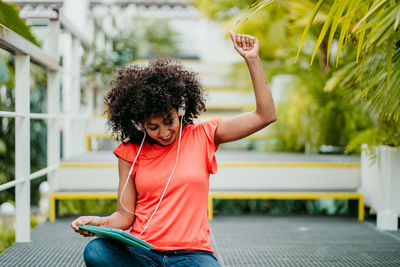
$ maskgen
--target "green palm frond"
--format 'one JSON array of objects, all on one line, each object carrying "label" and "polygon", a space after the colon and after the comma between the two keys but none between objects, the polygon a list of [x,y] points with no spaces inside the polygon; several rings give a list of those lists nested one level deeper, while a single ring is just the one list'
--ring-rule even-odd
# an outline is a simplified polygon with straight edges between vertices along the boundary
[{"label": "green palm frond", "polygon": [[[330,91],[336,88],[348,89],[346,90],[355,94],[360,91],[363,93],[361,99],[367,103],[374,113],[384,120],[392,120],[397,121],[400,116],[400,69],[394,67],[400,65],[400,47],[394,54],[390,63],[392,66],[387,66],[388,62],[386,58],[387,55],[383,49],[380,53],[373,53],[368,63],[365,66],[352,62],[337,70],[326,83],[324,89]],[[387,83],[388,80],[387,75],[391,75],[389,86]],[[369,77],[362,80],[360,77]],[[386,71],[391,68],[390,72]]]},{"label": "green palm frond", "polygon": [[[307,24],[309,22],[309,18],[315,8],[315,1],[309,0],[297,1],[285,0],[285,6],[287,7],[288,13],[287,15],[290,20],[292,20],[292,27],[300,27],[304,28]],[[326,10],[322,4],[314,18],[313,23],[324,23],[330,10]]]},{"label": "green palm frond", "polygon": [[360,21],[357,22],[352,31],[352,33],[354,33],[360,25],[363,22],[375,12],[376,12],[376,10],[382,6],[388,0],[381,0],[383,1],[378,2],[380,1],[375,2],[371,8]]},{"label": "green palm frond", "polygon": [[[395,56],[394,50],[399,49],[400,35],[398,31],[400,24],[400,1],[376,0],[369,1],[355,0],[334,0],[330,6],[328,15],[320,31],[310,62],[311,65],[313,60],[329,29],[330,33],[327,42],[327,62],[329,62],[331,48],[333,41],[338,33],[337,43],[336,66],[337,68],[342,57],[341,53],[354,42],[358,42],[355,57],[355,64],[348,64],[326,83],[325,90],[331,90],[345,81],[358,81],[357,85],[352,82],[349,83],[361,89],[363,98],[376,113],[383,119],[400,119],[400,107],[399,102],[400,88],[399,84],[400,70],[393,68],[400,65],[399,61]],[[311,24],[322,5],[322,1],[318,1],[313,12],[309,17],[308,23],[304,30],[299,50],[301,50],[305,38],[309,33]],[[356,67],[351,71],[350,66]]]},{"label": "green palm frond", "polygon": [[359,6],[360,0],[355,0],[351,1],[350,2],[346,14],[344,17],[343,22],[343,26],[341,30],[337,49],[338,51],[336,61],[336,67],[338,67],[340,57],[341,49],[344,44],[345,40],[349,38],[348,33],[351,23]]},{"label": "green palm frond", "polygon": [[390,78],[392,62],[393,46],[394,40],[394,36],[395,35],[391,34],[389,39],[387,43],[387,49],[386,56],[388,61],[387,62],[387,88],[389,88]]},{"label": "green palm frond", "polygon": [[359,39],[357,47],[356,58],[356,63],[358,63],[359,57],[362,50],[362,45],[364,40],[366,28],[366,21],[363,21],[362,24],[360,33],[357,35],[359,35]]},{"label": "green palm frond", "polygon": [[[335,34],[337,28],[339,24],[340,20],[336,19],[332,22],[332,24],[330,33],[329,37],[328,42],[327,48],[328,46],[327,53],[327,63],[329,63],[329,59],[332,41]],[[338,8],[336,13],[335,11],[335,16],[337,17],[341,17],[344,11],[344,10],[348,4],[348,1],[337,1],[333,4],[338,3]],[[329,24],[327,22],[326,24],[326,28],[328,28]],[[317,45],[315,49],[319,48],[317,47]],[[334,9],[332,8],[332,10],[336,10]]]},{"label": "green palm frond", "polygon": [[[321,31],[317,41],[315,47],[311,60],[311,65],[317,52],[319,47],[321,44],[328,30],[328,28],[335,12],[340,6],[340,2],[334,2],[334,3],[331,8]],[[328,59],[329,57],[329,52],[328,53]],[[327,50],[329,51],[329,49]]]},{"label": "green palm frond", "polygon": [[310,17],[308,21],[304,31],[301,39],[300,44],[296,57],[296,63],[301,51],[301,49],[302,47],[308,32],[310,28],[312,23],[318,12],[321,7],[324,0],[319,0]]}]

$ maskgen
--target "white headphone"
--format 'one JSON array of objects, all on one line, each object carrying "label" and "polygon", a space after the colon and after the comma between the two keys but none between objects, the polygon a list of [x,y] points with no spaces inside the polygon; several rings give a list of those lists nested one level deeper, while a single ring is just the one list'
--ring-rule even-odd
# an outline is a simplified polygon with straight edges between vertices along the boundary
[{"label": "white headphone", "polygon": [[[177,166],[179,155],[180,146],[181,140],[182,128],[183,118],[185,114],[186,105],[185,104],[184,97],[181,97],[182,102],[181,105],[178,110],[178,115],[181,119],[180,120],[180,128],[178,146],[176,160],[175,165],[170,175],[167,183],[165,187],[162,195],[153,213],[149,219],[143,215],[141,215],[141,216],[145,217],[147,221],[146,225],[142,231],[138,236],[142,235],[143,232],[146,231],[151,221],[159,207],[162,200],[165,194],[169,184]],[[140,215],[130,210],[126,208],[122,202],[123,194],[133,170],[134,166],[136,162],[145,140],[146,134],[146,132],[144,128],[142,123],[139,122],[139,123],[132,121],[133,125],[140,131],[143,131],[144,135],[141,144],[134,160],[131,167],[125,184],[121,193],[120,202],[121,206],[128,212],[137,216]]]},{"label": "white headphone", "polygon": [[142,123],[133,121],[134,120],[131,120],[136,129],[140,131],[144,131],[144,128]]},{"label": "white headphone", "polygon": [[186,106],[184,97],[182,95],[181,99],[182,103],[181,101],[181,105],[178,109],[178,115],[179,117],[183,117],[185,114]]}]

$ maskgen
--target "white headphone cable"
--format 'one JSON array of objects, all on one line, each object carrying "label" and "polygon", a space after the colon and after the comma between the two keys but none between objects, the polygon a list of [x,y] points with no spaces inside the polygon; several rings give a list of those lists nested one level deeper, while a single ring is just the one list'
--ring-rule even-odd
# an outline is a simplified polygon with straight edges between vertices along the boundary
[{"label": "white headphone cable", "polygon": [[127,211],[132,214],[137,216],[139,215],[144,217],[148,222],[148,218],[146,216],[139,214],[136,213],[126,208],[122,201],[123,196],[124,192],[125,189],[128,183],[132,173],[133,169],[138,157],[144,143],[146,135],[146,133],[147,132],[143,131],[144,132],[144,136],[141,143],[140,147],[133,162],[131,167],[125,184],[121,193],[120,202],[121,206]]},{"label": "white headphone cable", "polygon": [[162,200],[165,194],[169,184],[177,166],[179,155],[180,145],[181,141],[182,129],[182,120],[184,116],[181,116],[180,127],[179,139],[178,144],[176,160],[175,165],[172,171],[165,188],[161,197],[153,213],[150,218],[147,222],[147,224],[140,234],[139,233],[138,237],[142,235],[142,234],[148,227],[151,221],[159,207]]}]

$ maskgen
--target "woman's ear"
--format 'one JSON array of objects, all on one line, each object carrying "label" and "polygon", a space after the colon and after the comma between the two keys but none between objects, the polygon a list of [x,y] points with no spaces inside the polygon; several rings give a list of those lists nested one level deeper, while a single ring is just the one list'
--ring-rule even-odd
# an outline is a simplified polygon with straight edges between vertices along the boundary
[{"label": "woman's ear", "polygon": [[136,122],[132,120],[131,120],[135,128],[140,131],[144,131],[144,128],[142,123],[140,122]]},{"label": "woman's ear", "polygon": [[181,100],[181,105],[178,110],[178,116],[180,117],[185,115],[186,106],[185,101],[185,99],[182,95]]}]

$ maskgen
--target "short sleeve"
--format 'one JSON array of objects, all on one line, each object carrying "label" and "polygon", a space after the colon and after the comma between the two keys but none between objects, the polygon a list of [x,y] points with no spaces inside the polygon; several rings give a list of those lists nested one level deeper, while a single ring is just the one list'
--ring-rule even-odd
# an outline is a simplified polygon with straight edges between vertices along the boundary
[{"label": "short sleeve", "polygon": [[[124,160],[129,162],[132,164],[135,158],[137,151],[138,150],[137,145],[130,143],[121,143],[115,148],[113,152],[116,157],[124,159]],[[138,166],[138,162],[136,162],[135,166],[132,172],[132,175],[133,177],[136,172],[137,166]]]},{"label": "short sleeve", "polygon": [[217,162],[215,157],[215,153],[218,149],[219,145],[215,146],[214,139],[215,133],[219,123],[220,119],[220,117],[218,117],[211,120],[201,123],[201,125],[204,130],[207,140],[207,161],[209,173],[214,174],[216,173],[218,169]]}]

